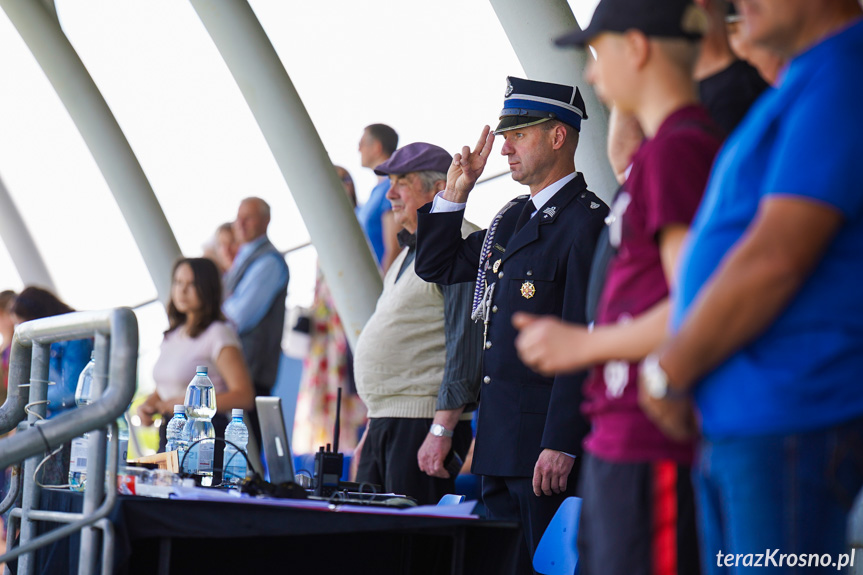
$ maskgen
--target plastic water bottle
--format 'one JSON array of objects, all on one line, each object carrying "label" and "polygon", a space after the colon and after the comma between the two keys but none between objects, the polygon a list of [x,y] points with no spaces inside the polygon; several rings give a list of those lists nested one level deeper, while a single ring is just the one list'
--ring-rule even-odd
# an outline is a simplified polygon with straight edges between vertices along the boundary
[{"label": "plastic water bottle", "polygon": [[[205,486],[212,486],[213,470],[213,463],[215,448],[215,432],[211,419],[216,412],[215,389],[207,374],[209,369],[205,366],[198,366],[194,377],[187,388],[184,404],[188,420],[184,427],[184,434],[189,442],[188,452],[185,458],[185,464],[183,470],[201,477],[201,484]],[[212,439],[195,444],[200,439]]]},{"label": "plastic water bottle", "polygon": [[[186,443],[183,436],[184,427],[187,421],[185,413],[185,405],[178,404],[174,406],[174,415],[168,424],[166,428],[167,443],[166,448],[166,452],[176,451],[180,451]],[[182,452],[177,455],[182,455]]]},{"label": "plastic water bottle", "polygon": [[[78,491],[84,491],[86,480],[89,434],[85,433],[81,436],[72,440],[68,480],[71,489]],[[90,395],[95,365],[95,355],[93,351],[90,360],[79,375],[75,396],[76,403],[78,407],[89,404],[91,399]]]},{"label": "plastic water bottle", "polygon": [[129,428],[125,413],[124,413],[117,419],[119,450],[119,458],[118,462],[120,466],[127,462],[128,458]]},{"label": "plastic water bottle", "polygon": [[[230,485],[239,485],[247,476],[247,465],[245,457],[231,443],[226,443],[224,451],[224,462],[223,483]],[[249,432],[244,422],[242,409],[232,409],[232,420],[225,429],[225,440],[234,444],[245,452],[249,437]]]}]

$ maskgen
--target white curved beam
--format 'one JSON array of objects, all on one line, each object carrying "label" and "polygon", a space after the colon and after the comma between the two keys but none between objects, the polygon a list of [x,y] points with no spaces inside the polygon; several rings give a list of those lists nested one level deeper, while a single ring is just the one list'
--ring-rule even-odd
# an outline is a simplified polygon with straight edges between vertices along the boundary
[{"label": "white curved beam", "polygon": [[57,21],[55,12],[43,2],[32,0],[0,0],[0,4],[45,73],[81,134],[113,195],[139,249],[161,300],[167,301],[170,294],[171,272],[174,261],[181,255],[180,248],[150,185],[128,142],[98,89]]},{"label": "white curved beam", "polygon": [[45,288],[57,293],[53,280],[26,224],[20,214],[4,183],[0,179],[0,237],[5,245],[22,281],[25,286],[34,285]]},{"label": "white curved beam", "polygon": [[352,346],[374,309],[382,288],[381,278],[347,197],[320,138],[291,80],[248,2],[244,0],[190,0],[239,87],[265,138],[293,195],[319,256],[319,260],[348,338]]},{"label": "white curved beam", "polygon": [[586,50],[562,49],[555,46],[553,42],[555,38],[579,26],[566,0],[489,0],[523,68],[530,79],[578,86],[584,99],[589,119],[583,123],[576,155],[576,168],[583,173],[590,189],[609,204],[618,186],[607,157],[608,110],[598,100],[592,87],[584,79],[584,72],[588,58],[592,57]]}]

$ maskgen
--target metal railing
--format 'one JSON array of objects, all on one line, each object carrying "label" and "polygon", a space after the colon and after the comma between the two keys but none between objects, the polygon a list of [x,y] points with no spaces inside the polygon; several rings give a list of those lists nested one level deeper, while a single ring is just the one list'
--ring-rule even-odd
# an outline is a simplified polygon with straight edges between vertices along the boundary
[{"label": "metal railing", "polygon": [[[7,553],[0,557],[0,563],[19,558],[18,574],[32,575],[34,567],[34,550],[80,531],[79,575],[91,575],[95,569],[100,530],[102,534],[102,573],[113,571],[113,526],[106,518],[116,501],[116,480],[119,442],[116,419],[125,412],[135,392],[138,350],[138,332],[136,316],[129,308],[96,312],[78,312],[26,322],[17,327],[12,342],[9,376],[9,396],[0,409],[0,432],[6,432],[27,417],[14,435],[0,440],[0,469],[23,463],[23,471],[12,484],[10,492],[1,505],[10,506],[20,493],[20,506],[12,508],[7,534]],[[37,468],[44,454],[89,431],[87,474],[92,479],[88,482],[81,513],[37,510],[40,488],[35,479]],[[91,391],[92,403],[46,420],[46,412],[50,349],[52,343],[90,337],[95,339],[95,370]],[[36,537],[36,524],[39,520],[68,524]],[[20,522],[20,545],[14,547],[14,536]],[[109,447],[105,430],[110,426],[112,431]]]}]

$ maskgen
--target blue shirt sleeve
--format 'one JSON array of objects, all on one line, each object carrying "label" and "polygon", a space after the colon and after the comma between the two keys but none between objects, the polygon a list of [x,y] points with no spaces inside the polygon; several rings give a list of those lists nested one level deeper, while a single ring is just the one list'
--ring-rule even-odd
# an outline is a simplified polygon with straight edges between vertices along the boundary
[{"label": "blue shirt sleeve", "polygon": [[863,211],[863,194],[860,193],[859,162],[863,154],[863,141],[854,127],[863,126],[863,109],[859,102],[859,95],[863,87],[863,77],[852,72],[862,68],[859,64],[848,69],[848,61],[838,58],[836,60],[824,59],[813,74],[811,66],[791,72],[812,74],[806,78],[805,88],[796,93],[797,102],[790,108],[787,116],[783,119],[761,193],[765,195],[786,195],[806,197],[833,206],[847,218],[853,219]]},{"label": "blue shirt sleeve", "polygon": [[79,375],[89,361],[94,342],[90,339],[82,339],[55,343],[51,345],[49,369],[49,378],[54,384],[48,387],[48,414],[49,418],[66,409],[75,407],[75,394]]},{"label": "blue shirt sleeve", "polygon": [[261,321],[280,291],[288,284],[289,278],[288,268],[283,259],[275,254],[271,254],[259,258],[250,265],[231,296],[225,300],[222,307],[225,314],[235,326],[239,334],[246,333]]}]

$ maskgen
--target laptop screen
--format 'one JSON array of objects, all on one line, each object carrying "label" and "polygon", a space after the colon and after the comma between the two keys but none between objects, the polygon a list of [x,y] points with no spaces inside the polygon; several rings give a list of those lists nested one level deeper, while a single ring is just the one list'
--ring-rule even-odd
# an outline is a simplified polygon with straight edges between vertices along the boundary
[{"label": "laptop screen", "polygon": [[281,399],[277,397],[261,396],[255,398],[256,408],[259,420],[264,453],[268,475],[268,481],[275,484],[295,481],[295,472],[289,438],[286,429],[281,404]]}]

